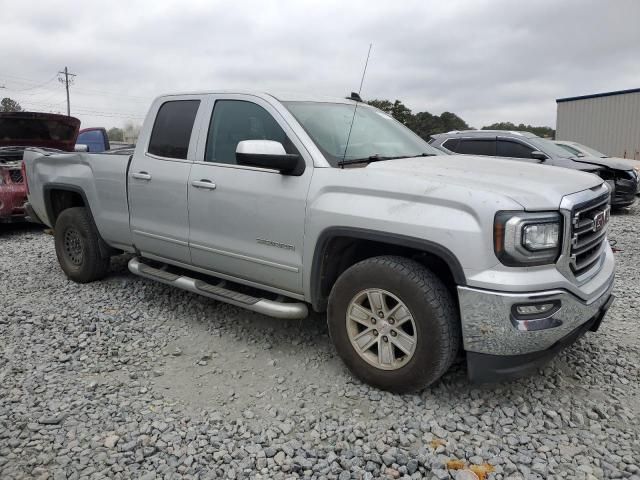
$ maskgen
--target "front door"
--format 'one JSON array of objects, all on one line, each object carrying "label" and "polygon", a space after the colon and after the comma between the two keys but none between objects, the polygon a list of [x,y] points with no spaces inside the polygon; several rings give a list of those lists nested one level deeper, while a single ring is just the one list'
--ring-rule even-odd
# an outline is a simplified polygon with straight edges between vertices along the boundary
[{"label": "front door", "polygon": [[[192,162],[189,156],[192,133],[200,102],[198,98],[167,101],[159,106],[150,139],[139,139],[143,142],[148,141],[148,148],[136,150],[129,169],[128,180],[130,211],[130,222],[134,243],[143,256],[173,260],[186,263],[190,263],[190,254],[188,244],[188,219],[187,188]],[[195,138],[191,150],[195,152]]]},{"label": "front door", "polygon": [[[191,256],[193,264],[217,273],[297,294],[302,293],[302,260],[306,198],[313,170],[310,158],[293,132],[275,109],[261,98],[236,96],[230,97],[216,97],[201,158],[192,167],[188,186]],[[279,141],[288,153],[302,154],[307,165],[301,176],[283,175],[274,170],[242,166],[236,163],[235,151],[239,141],[260,139]]]}]

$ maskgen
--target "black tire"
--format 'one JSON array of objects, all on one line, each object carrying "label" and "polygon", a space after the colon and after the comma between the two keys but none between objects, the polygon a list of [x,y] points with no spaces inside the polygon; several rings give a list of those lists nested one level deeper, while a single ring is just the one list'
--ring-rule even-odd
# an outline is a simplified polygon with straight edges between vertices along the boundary
[{"label": "black tire", "polygon": [[56,254],[60,265],[67,277],[77,283],[87,283],[104,278],[108,272],[111,258],[102,256],[99,247],[99,236],[85,207],[72,207],[61,212],[56,221],[54,234]]},{"label": "black tire", "polygon": [[[328,322],[329,332],[338,353],[352,373],[364,382],[379,388],[399,393],[413,391],[429,386],[440,378],[454,362],[461,342],[460,323],[455,304],[449,291],[436,275],[416,261],[398,256],[382,256],[364,260],[347,269],[338,279],[332,289],[328,305]],[[402,366],[394,370],[386,370],[376,367],[364,360],[352,345],[347,329],[347,309],[354,298],[365,289],[382,289],[394,295],[405,304],[414,320],[416,341],[413,356]]]}]

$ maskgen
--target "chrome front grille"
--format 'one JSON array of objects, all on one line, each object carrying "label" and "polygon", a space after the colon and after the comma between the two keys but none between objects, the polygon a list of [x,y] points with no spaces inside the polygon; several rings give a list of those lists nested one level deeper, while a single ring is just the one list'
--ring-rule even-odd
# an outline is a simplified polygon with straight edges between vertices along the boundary
[{"label": "chrome front grille", "polygon": [[597,267],[604,252],[610,214],[610,193],[607,192],[593,199],[577,205],[571,210],[570,253],[570,267],[575,277],[579,279]]}]

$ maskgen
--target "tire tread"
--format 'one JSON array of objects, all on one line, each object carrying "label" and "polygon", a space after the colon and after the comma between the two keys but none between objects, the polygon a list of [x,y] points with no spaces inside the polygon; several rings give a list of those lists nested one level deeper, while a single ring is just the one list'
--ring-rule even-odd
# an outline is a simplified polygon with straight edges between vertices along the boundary
[{"label": "tire tread", "polygon": [[[56,246],[56,253],[60,264],[67,277],[78,283],[87,283],[104,278],[108,274],[110,263],[110,257],[106,256],[102,256],[99,245],[99,239],[97,231],[85,207],[72,207],[62,211],[56,221],[55,236]],[[84,252],[86,260],[80,269],[73,269],[68,266],[61,250],[61,244],[62,238],[58,236],[58,232],[64,231],[65,224],[71,224],[79,230],[88,243],[87,247]]]},{"label": "tire tread", "polygon": [[[372,267],[395,272],[411,281],[424,295],[426,302],[434,312],[434,321],[438,321],[438,327],[442,333],[439,344],[440,348],[437,354],[436,369],[423,376],[418,375],[414,383],[404,384],[390,389],[397,392],[414,391],[434,382],[446,372],[456,359],[460,345],[461,329],[456,306],[448,289],[436,274],[418,262],[409,258],[395,255],[386,255],[366,259],[353,265],[342,274],[348,272],[352,274],[362,270],[366,271]],[[334,290],[332,289],[329,304],[329,314],[331,314],[331,307]],[[340,288],[340,278],[333,287]]]}]

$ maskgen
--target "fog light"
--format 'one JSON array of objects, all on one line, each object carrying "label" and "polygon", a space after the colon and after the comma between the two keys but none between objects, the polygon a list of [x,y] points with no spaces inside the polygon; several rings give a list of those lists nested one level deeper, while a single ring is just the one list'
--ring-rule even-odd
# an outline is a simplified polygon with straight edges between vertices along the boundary
[{"label": "fog light", "polygon": [[556,303],[540,303],[542,304],[516,305],[516,311],[518,315],[527,316],[535,315],[536,316],[549,312],[555,307]]}]

